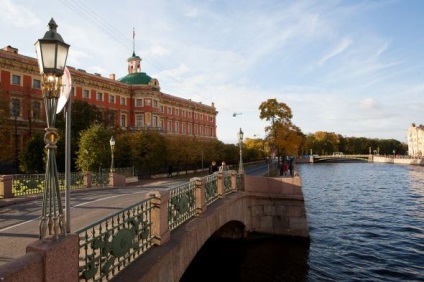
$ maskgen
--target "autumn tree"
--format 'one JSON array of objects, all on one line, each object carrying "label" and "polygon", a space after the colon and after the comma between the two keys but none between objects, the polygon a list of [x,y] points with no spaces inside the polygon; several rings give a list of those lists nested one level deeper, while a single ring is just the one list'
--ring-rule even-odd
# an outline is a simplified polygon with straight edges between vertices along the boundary
[{"label": "autumn tree", "polygon": [[291,109],[287,104],[278,102],[275,98],[261,103],[259,107],[260,113],[260,118],[272,123],[264,129],[268,134],[267,138],[270,143],[276,150],[279,157],[283,155],[297,155],[300,148],[303,137],[301,130],[291,122],[293,116]]}]

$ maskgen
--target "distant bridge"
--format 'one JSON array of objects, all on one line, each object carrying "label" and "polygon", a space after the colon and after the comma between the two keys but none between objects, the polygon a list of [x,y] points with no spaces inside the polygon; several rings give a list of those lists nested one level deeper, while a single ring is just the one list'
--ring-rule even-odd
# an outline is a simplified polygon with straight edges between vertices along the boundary
[{"label": "distant bridge", "polygon": [[353,155],[331,155],[311,156],[310,158],[310,162],[313,163],[321,163],[326,162],[326,163],[347,162],[367,162],[372,161],[372,155],[366,154],[357,154]]}]

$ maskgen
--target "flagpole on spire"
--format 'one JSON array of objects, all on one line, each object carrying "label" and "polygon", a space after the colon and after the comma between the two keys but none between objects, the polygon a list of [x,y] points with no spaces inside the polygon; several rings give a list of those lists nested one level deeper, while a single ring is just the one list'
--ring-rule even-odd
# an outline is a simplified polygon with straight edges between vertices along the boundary
[{"label": "flagpole on spire", "polygon": [[133,26],[133,54],[135,54],[135,30]]}]

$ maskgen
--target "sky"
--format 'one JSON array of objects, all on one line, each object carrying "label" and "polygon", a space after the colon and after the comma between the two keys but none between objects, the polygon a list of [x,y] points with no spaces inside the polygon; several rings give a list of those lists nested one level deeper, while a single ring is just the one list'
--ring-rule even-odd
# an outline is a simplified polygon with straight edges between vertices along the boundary
[{"label": "sky", "polygon": [[127,60],[132,54],[134,45],[136,55],[142,57],[142,71],[159,80],[162,92],[210,105],[214,103],[217,110],[217,138],[226,143],[237,143],[237,131],[242,128],[245,138],[264,138],[268,122],[259,118],[259,105],[269,99],[287,104],[293,112],[292,122],[306,135],[318,131],[334,132],[346,137],[360,137],[397,140],[406,143],[406,132],[411,123],[424,124],[424,1],[418,0],[307,0],[157,0],[153,1],[137,0],[0,0],[0,48],[10,45],[19,49],[20,54],[35,57],[34,44],[48,29],[47,24],[53,17],[64,40],[70,46],[67,65],[107,77],[113,73],[119,79],[127,74]]}]

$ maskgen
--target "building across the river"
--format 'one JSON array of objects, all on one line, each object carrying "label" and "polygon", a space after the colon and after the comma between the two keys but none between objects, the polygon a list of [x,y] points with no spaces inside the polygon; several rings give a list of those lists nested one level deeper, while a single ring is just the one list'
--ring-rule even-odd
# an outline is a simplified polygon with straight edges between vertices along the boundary
[{"label": "building across the river", "polygon": [[[214,103],[207,105],[161,92],[159,81],[141,71],[141,63],[142,59],[133,52],[132,56],[128,60],[128,74],[124,77],[117,79],[114,74],[104,77],[97,73],[92,74],[80,69],[68,66],[72,80],[71,96],[73,100],[85,101],[103,111],[103,117],[107,124],[118,126],[128,130],[155,129],[166,135],[179,136],[195,136],[200,139],[216,139],[216,120],[217,112]],[[17,148],[21,148],[26,142],[33,132],[43,131],[46,126],[46,120],[41,88],[41,80],[37,60],[31,57],[20,55],[18,49],[8,46],[0,50],[0,102],[3,113],[0,117],[6,120],[6,122],[0,122],[0,127],[3,126],[2,135],[7,137],[0,141],[12,144],[18,143]],[[81,116],[71,118],[85,118]]]},{"label": "building across the river", "polygon": [[409,127],[407,131],[408,153],[409,156],[419,157],[423,157],[424,147],[424,126],[422,125],[416,126],[416,124],[412,123],[410,127]]}]

